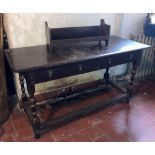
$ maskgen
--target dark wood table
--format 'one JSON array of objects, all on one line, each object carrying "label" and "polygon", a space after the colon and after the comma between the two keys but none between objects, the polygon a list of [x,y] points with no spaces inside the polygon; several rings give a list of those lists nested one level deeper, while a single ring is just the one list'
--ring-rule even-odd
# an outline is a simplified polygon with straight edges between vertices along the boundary
[{"label": "dark wood table", "polygon": [[[150,46],[115,36],[110,36],[109,42],[109,46],[100,48],[96,44],[92,42],[86,44],[81,44],[74,48],[59,49],[55,49],[53,52],[49,52],[46,45],[42,45],[30,47],[10,49],[5,51],[5,54],[10,65],[13,71],[19,73],[19,78],[21,87],[22,95],[22,100],[24,109],[28,116],[34,131],[36,138],[40,137],[41,134],[64,123],[96,111],[102,108],[107,104],[111,104],[122,101],[129,102],[130,97],[132,96],[134,79],[138,65],[140,61],[141,56],[143,49],[151,47]],[[104,79],[105,83],[109,84],[118,89],[122,91],[121,95],[120,95],[105,102],[100,102],[86,107],[76,111],[57,118],[51,120],[46,122],[41,122],[38,116],[37,106],[35,96],[35,84],[51,80],[58,79],[75,75],[86,73],[93,71],[99,70],[101,69],[106,69],[104,75]],[[116,85],[111,82],[109,76],[109,69],[110,67],[130,62],[132,63],[132,69],[130,81],[126,91],[124,91]],[[24,79],[25,79],[27,86],[29,97],[26,96],[24,85]]]}]

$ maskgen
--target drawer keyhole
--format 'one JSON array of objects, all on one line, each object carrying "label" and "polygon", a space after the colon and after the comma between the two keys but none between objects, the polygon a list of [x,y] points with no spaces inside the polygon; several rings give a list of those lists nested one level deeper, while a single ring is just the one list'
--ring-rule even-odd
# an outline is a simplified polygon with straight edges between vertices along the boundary
[{"label": "drawer keyhole", "polygon": [[51,68],[49,71],[48,69],[48,74],[50,78],[52,78],[53,72],[53,70]]},{"label": "drawer keyhole", "polygon": [[81,64],[79,64],[79,70],[82,71],[83,67],[83,65]]}]

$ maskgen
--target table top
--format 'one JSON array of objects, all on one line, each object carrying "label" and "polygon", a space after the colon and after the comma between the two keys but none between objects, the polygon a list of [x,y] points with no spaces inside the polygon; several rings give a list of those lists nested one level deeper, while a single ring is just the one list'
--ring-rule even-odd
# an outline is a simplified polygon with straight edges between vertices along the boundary
[{"label": "table top", "polygon": [[31,47],[16,48],[5,50],[5,54],[13,71],[16,72],[20,72],[30,70],[36,70],[36,69],[52,67],[66,64],[71,63],[80,62],[92,59],[99,58],[122,53],[140,50],[151,47],[151,46],[133,41],[131,40],[121,38],[117,36],[110,36],[109,42],[109,46],[100,48],[97,46],[97,43],[93,42],[85,44],[81,44],[78,46],[73,48],[63,49],[55,49],[55,51],[48,51],[46,45],[31,46]]}]

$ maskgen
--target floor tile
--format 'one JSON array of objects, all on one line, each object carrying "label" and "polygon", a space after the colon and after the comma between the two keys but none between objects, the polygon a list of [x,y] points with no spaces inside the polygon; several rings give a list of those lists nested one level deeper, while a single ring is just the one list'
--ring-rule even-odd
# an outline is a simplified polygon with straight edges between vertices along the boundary
[{"label": "floor tile", "polygon": [[91,139],[87,134],[85,131],[81,131],[77,133],[73,135],[72,134],[72,138],[77,142],[90,142],[91,140]]}]

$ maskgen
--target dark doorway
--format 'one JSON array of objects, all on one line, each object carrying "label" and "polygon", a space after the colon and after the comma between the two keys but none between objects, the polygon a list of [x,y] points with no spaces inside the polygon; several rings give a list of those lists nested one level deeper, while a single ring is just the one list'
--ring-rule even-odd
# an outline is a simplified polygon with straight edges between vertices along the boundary
[{"label": "dark doorway", "polygon": [[[6,58],[4,58],[5,64],[6,79],[7,84],[8,96],[16,95],[16,91],[15,87],[14,78],[13,72],[12,72],[10,67],[7,61],[6,62]],[[6,33],[4,31],[4,49],[9,49],[9,47]]]}]

